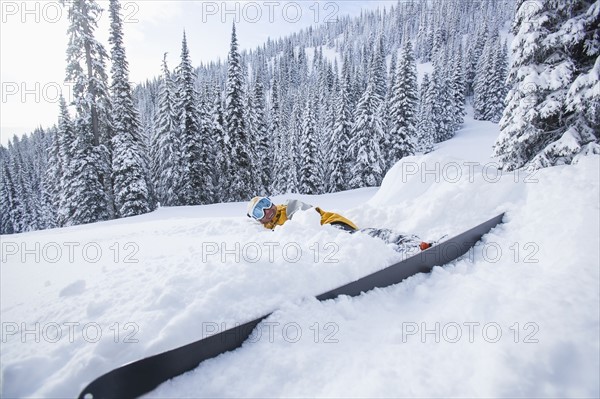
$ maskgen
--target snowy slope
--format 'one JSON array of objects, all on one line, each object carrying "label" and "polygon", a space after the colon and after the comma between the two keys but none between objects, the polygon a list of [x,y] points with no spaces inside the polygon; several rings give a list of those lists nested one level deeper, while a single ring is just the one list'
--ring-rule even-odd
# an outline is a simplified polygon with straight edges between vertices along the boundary
[{"label": "snowy slope", "polygon": [[598,397],[599,352],[599,157],[591,157],[574,166],[549,168],[536,173],[498,174],[488,156],[498,132],[494,124],[468,119],[464,129],[432,153],[403,160],[389,172],[380,189],[364,189],[322,196],[292,196],[343,214],[362,227],[379,226],[417,234],[426,239],[457,233],[505,210],[505,223],[491,232],[468,256],[425,275],[417,275],[400,284],[352,298],[318,302],[310,297],[398,261],[401,256],[378,239],[320,226],[314,213],[308,211],[271,233],[245,217],[245,203],[163,209],[148,215],[104,223],[2,237],[1,295],[2,333],[2,397],[73,397],[95,377],[123,363],[196,340],[215,328],[229,327],[278,309],[261,328],[261,338],[237,350],[203,363],[198,369],[162,385],[149,397],[258,396],[489,396],[500,397],[563,396]]}]

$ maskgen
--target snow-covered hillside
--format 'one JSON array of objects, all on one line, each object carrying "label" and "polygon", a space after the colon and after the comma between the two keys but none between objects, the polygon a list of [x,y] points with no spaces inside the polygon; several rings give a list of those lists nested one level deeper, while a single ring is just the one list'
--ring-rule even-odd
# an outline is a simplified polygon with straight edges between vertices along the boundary
[{"label": "snow-covered hillside", "polygon": [[387,266],[402,257],[383,242],[362,234],[351,235],[318,223],[316,214],[308,210],[272,232],[245,217],[245,203],[162,209],[147,215],[108,222],[2,237],[1,295],[2,333],[2,397],[74,397],[92,379],[124,363],[190,342],[211,332],[276,311],[261,327],[261,339],[206,362],[192,372],[161,385],[150,397],[287,397],[482,396],[493,397],[600,397],[599,328],[600,322],[599,227],[600,157],[586,157],[577,165],[548,168],[534,173],[499,173],[488,155],[499,131],[492,123],[473,121],[469,115],[464,129],[430,154],[403,159],[387,175],[381,187],[319,196],[281,196],[274,199],[300,198],[328,210],[340,212],[362,227],[387,227],[433,239],[458,233],[504,211],[504,224],[494,229],[465,257],[397,285],[350,298],[318,302],[313,296]]}]

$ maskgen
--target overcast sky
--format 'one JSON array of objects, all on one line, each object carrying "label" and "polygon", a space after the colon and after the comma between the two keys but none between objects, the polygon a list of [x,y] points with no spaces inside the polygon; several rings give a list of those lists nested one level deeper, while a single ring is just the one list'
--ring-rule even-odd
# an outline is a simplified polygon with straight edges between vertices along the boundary
[{"label": "overcast sky", "polygon": [[[182,33],[185,28],[192,60],[195,65],[211,60],[226,59],[229,46],[231,26],[235,19],[237,27],[240,49],[252,49],[265,42],[268,37],[275,39],[309,26],[335,20],[336,16],[359,15],[361,9],[371,9],[396,4],[396,0],[342,1],[311,0],[307,1],[211,1],[190,0],[186,1],[160,0],[131,1],[121,0],[125,34],[125,42],[131,81],[137,82],[160,75],[163,52],[168,52],[169,67],[172,68],[179,63]],[[0,113],[1,131],[1,143],[5,145],[12,136],[30,132],[37,126],[48,127],[56,123],[58,112],[58,96],[60,89],[69,100],[70,87],[64,83],[68,20],[66,9],[61,6],[59,0],[27,1],[0,0],[1,12],[0,43],[1,109]],[[104,11],[100,17],[96,38],[104,44],[108,50],[108,12]],[[107,10],[109,1],[98,1],[102,8]]]}]

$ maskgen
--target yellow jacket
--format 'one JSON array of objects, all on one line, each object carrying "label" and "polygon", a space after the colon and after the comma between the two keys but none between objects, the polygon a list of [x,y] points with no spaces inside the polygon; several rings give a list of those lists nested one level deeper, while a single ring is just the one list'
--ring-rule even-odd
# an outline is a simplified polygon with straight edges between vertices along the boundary
[{"label": "yellow jacket", "polygon": [[[358,228],[353,222],[346,218],[336,213],[324,211],[318,207],[314,208],[321,216],[321,225],[326,224],[334,224],[339,223],[344,224],[355,230],[358,230]],[[272,221],[268,223],[264,224],[264,228],[273,229],[278,225],[282,225],[289,219],[287,213],[287,205],[276,205],[276,213]]]}]

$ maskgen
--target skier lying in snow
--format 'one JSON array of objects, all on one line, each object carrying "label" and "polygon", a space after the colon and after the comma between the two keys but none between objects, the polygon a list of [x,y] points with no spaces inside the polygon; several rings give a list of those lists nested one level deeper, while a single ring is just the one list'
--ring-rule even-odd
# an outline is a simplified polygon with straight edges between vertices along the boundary
[{"label": "skier lying in snow", "polygon": [[266,229],[273,229],[279,225],[283,225],[286,221],[291,219],[296,212],[314,208],[321,216],[321,225],[328,224],[345,231],[352,233],[359,232],[363,232],[373,237],[379,238],[389,244],[394,244],[397,251],[403,252],[409,247],[418,246],[422,251],[432,246],[432,244],[423,241],[414,235],[404,235],[396,233],[389,229],[381,229],[369,228],[359,229],[358,226],[348,219],[336,213],[324,211],[320,208],[302,202],[298,200],[287,200],[286,205],[276,205],[267,197],[255,197],[248,203],[247,210],[247,216],[256,220],[262,224]]}]

